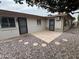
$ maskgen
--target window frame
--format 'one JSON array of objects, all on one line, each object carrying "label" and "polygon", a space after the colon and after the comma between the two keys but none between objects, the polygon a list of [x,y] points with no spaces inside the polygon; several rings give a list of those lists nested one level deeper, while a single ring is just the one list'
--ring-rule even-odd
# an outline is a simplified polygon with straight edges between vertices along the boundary
[{"label": "window frame", "polygon": [[[12,17],[2,16],[0,22],[1,20],[1,28],[15,28],[16,26],[15,21],[15,17]],[[3,23],[3,19],[3,18],[7,18],[5,19],[4,20],[6,20],[7,22],[4,21]],[[11,21],[9,20],[13,20],[13,23],[9,22]],[[8,26],[2,25],[6,23],[7,25]],[[11,18],[12,18],[13,19],[11,19]],[[12,27],[12,25],[13,25],[13,26]]]},{"label": "window frame", "polygon": [[41,19],[37,19],[37,25],[41,25]]}]

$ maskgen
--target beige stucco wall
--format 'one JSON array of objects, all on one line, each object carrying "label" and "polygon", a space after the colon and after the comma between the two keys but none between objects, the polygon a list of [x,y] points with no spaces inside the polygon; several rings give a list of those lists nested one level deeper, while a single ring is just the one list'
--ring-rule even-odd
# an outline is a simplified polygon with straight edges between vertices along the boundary
[{"label": "beige stucco wall", "polygon": [[5,39],[11,38],[12,37],[19,36],[19,33],[18,22],[15,20],[16,27],[14,28],[1,28],[1,23],[0,26],[0,40]]},{"label": "beige stucco wall", "polygon": [[[28,29],[28,33],[36,32],[45,30],[46,28],[46,20],[43,19],[45,18],[36,18],[38,17],[34,18],[36,17],[30,17],[32,18],[27,18],[27,23]],[[41,25],[37,25],[37,19],[41,19]]]},{"label": "beige stucco wall", "polygon": [[46,22],[46,29],[49,30],[49,19],[47,19]]},{"label": "beige stucco wall", "polygon": [[[42,31],[48,29],[49,31],[49,19],[47,19],[39,17],[26,17],[27,19],[27,23],[28,33],[37,32]],[[15,17],[15,21],[16,27],[14,28],[1,28],[1,24],[0,27],[0,39],[5,39],[18,36],[20,35],[19,32],[18,22],[17,21]],[[63,30],[63,23],[64,21],[62,17],[58,22],[58,18],[54,18],[55,20],[55,31],[56,31],[60,32],[58,31],[62,32]],[[41,19],[41,25],[37,25],[37,19]],[[66,28],[65,26],[64,30]],[[67,28],[69,28],[68,26]],[[71,22],[71,21],[70,20],[70,22]],[[71,27],[71,24],[70,25]]]},{"label": "beige stucco wall", "polygon": [[63,18],[61,18],[58,22],[59,17],[55,18],[55,31],[57,31],[62,32],[63,30]]}]

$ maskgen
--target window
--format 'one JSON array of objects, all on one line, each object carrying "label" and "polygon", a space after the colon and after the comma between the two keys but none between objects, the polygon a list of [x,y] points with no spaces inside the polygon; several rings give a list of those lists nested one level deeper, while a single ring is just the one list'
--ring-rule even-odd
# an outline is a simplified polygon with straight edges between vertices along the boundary
[{"label": "window", "polygon": [[37,19],[37,25],[41,25],[41,19]]},{"label": "window", "polygon": [[1,22],[1,27],[4,28],[15,27],[15,21],[13,17],[2,17]]}]

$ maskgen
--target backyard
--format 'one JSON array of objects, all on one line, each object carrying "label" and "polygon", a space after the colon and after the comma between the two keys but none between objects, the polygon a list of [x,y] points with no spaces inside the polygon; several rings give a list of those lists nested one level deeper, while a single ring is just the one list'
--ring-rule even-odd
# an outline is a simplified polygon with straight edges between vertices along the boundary
[{"label": "backyard", "polygon": [[77,28],[73,28],[75,29],[72,29],[68,31],[63,33],[58,37],[54,39],[54,40],[49,43],[45,42],[46,41],[41,40],[34,36],[30,34],[28,34],[21,36],[17,38],[14,38],[7,40],[0,41],[0,59],[79,59],[79,29]]},{"label": "backyard", "polygon": [[0,59],[79,59],[79,0],[0,0]]}]

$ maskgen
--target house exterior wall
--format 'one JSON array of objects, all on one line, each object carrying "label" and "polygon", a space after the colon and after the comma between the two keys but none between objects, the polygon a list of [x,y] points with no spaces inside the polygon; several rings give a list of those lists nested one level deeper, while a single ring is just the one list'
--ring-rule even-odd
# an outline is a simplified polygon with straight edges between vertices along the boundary
[{"label": "house exterior wall", "polygon": [[18,23],[15,18],[15,21],[16,27],[12,28],[1,28],[1,22],[0,25],[0,40],[5,39],[7,39],[13,37],[19,36],[19,32]]},{"label": "house exterior wall", "polygon": [[[32,18],[27,18],[27,21],[28,33],[36,32],[45,30],[46,28],[46,20],[44,20],[44,18],[30,17]],[[41,25],[37,25],[37,19],[41,19]]]},{"label": "house exterior wall", "polygon": [[[36,32],[45,30],[46,28],[46,20],[44,18],[38,17],[26,17],[27,19],[27,25],[28,33]],[[1,28],[1,23],[0,26],[0,39],[3,40],[1,39],[6,39],[18,36],[20,35],[19,32],[19,28],[18,24],[17,17],[15,17],[15,23],[16,27],[12,28]],[[41,19],[41,25],[37,25],[37,19]]]},{"label": "house exterior wall", "polygon": [[55,19],[55,31],[57,31],[62,32],[63,30],[63,18],[59,19],[59,17],[58,17],[56,18]]},{"label": "house exterior wall", "polygon": [[49,19],[47,19],[46,22],[46,29],[49,30]]},{"label": "house exterior wall", "polygon": [[[52,19],[56,20],[55,21],[54,31],[59,31],[59,32],[63,31],[63,19],[61,19],[58,21],[59,18],[57,17]],[[50,18],[46,20],[46,24],[47,22],[46,27],[49,31],[49,20]]]}]

